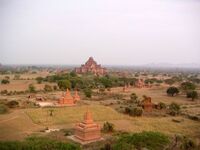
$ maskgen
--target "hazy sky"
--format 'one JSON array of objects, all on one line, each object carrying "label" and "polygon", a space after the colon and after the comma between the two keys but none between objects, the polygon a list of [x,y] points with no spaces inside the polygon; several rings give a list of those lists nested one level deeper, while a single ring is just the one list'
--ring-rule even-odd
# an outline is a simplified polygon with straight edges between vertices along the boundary
[{"label": "hazy sky", "polygon": [[0,0],[0,62],[4,64],[77,64],[84,63],[89,56],[93,56],[100,64],[121,65],[136,65],[152,63],[171,63],[175,64],[186,63],[200,63],[200,0],[97,0],[6,0]]}]

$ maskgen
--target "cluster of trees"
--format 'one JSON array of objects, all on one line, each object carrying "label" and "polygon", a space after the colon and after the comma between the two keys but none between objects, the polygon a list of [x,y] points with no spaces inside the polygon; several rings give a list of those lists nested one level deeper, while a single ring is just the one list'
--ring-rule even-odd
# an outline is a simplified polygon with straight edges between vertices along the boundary
[{"label": "cluster of trees", "polygon": [[85,75],[79,76],[76,73],[72,72],[71,73],[56,75],[48,76],[45,78],[40,77],[36,78],[37,82],[40,83],[44,81],[49,82],[56,82],[61,90],[66,90],[66,88],[72,88],[72,89],[76,88],[80,89],[91,88],[98,88],[102,87],[105,88],[109,88],[118,86],[122,86],[128,83],[129,83],[132,85],[134,85],[137,80],[136,78],[121,78],[108,75],[104,76]]},{"label": "cluster of trees", "polygon": [[168,88],[166,92],[167,92],[168,95],[173,96],[177,95],[180,91],[181,90],[185,95],[186,93],[186,97],[188,98],[192,98],[190,99],[194,100],[198,98],[198,93],[196,90],[195,92],[196,86],[194,83],[190,82],[183,82],[182,84],[181,82],[180,89],[179,91],[179,88],[172,86]]}]

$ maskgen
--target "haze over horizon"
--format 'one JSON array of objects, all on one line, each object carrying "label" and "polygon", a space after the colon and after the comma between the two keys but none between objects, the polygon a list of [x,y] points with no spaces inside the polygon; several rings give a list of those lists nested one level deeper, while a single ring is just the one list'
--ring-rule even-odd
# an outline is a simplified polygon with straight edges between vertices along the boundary
[{"label": "haze over horizon", "polygon": [[191,64],[200,64],[200,1],[196,0],[170,0],[166,1],[160,0],[126,0],[122,1],[116,0],[88,0],[84,1],[78,0],[71,1],[61,0],[56,1],[50,0],[0,0],[0,63],[5,64],[71,64],[76,65],[83,64],[91,55],[99,63],[103,65],[132,65],[157,64]]}]

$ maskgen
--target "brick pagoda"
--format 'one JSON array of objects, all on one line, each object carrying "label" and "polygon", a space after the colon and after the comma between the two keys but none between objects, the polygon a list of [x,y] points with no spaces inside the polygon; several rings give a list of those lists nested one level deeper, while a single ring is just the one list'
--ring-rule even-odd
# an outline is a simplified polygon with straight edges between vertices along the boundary
[{"label": "brick pagoda", "polygon": [[93,61],[95,60],[91,57],[90,56],[88,60],[84,65],[80,65],[82,66],[78,68],[75,68],[75,72],[79,74],[90,73],[92,73],[96,75],[105,75],[107,71],[106,68],[101,67],[101,66],[99,63],[98,65],[96,61]]},{"label": "brick pagoda", "polygon": [[91,112],[88,110],[87,110],[84,116],[84,120],[80,123],[76,124],[75,129],[75,135],[74,137],[83,142],[95,141],[101,139],[100,130],[100,126],[93,121]]},{"label": "brick pagoda", "polygon": [[138,79],[138,80],[135,85],[137,88],[141,88],[145,87],[145,83],[144,83],[143,79]]},{"label": "brick pagoda", "polygon": [[153,108],[153,104],[154,105],[151,100],[151,97],[147,97],[143,100],[142,104],[142,108],[143,106],[144,111],[149,112],[151,112]]},{"label": "brick pagoda", "polygon": [[58,102],[60,105],[69,105],[67,106],[75,105],[75,101],[73,97],[72,97],[70,92],[67,88],[66,93],[66,94],[61,97]]},{"label": "brick pagoda", "polygon": [[75,102],[79,101],[80,99],[80,97],[77,90],[76,89],[74,96],[73,97]]}]

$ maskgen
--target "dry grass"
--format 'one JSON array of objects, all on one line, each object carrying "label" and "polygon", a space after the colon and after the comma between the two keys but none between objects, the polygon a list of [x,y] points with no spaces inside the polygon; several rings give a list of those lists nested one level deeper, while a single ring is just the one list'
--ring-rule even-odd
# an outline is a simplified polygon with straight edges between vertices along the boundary
[{"label": "dry grass", "polygon": [[24,114],[22,110],[17,110],[13,112],[8,114],[2,115],[0,115],[0,140],[21,140],[29,135],[30,135],[34,132],[39,131],[39,130],[45,128],[33,123],[26,114]]},{"label": "dry grass", "polygon": [[[130,118],[126,120],[122,120],[112,121],[116,126],[117,129],[126,131],[131,132],[151,131],[157,131],[162,132],[169,135],[180,134],[195,138],[200,139],[200,132],[199,127],[200,129],[200,123],[196,121],[194,121],[180,116],[178,117],[140,117]],[[182,122],[178,123],[172,121],[172,119],[180,120],[184,120]]]},{"label": "dry grass", "polygon": [[47,108],[31,109],[27,109],[26,112],[27,114],[33,121],[34,122],[38,124],[47,125],[65,124],[70,123],[76,123],[80,122],[83,118],[83,116],[87,108],[92,112],[93,117],[95,121],[107,121],[111,120],[122,119],[123,117],[123,115],[116,112],[116,111],[109,107],[97,105],[92,105],[90,106],[83,106],[67,107],[57,108],[53,108],[54,111],[52,116],[49,115],[49,109],[53,109],[51,108]]},{"label": "dry grass", "polygon": [[142,89],[136,88],[132,88],[128,91],[130,92],[123,93],[122,91],[122,87],[117,87],[119,88],[112,88],[112,92],[115,93],[122,93],[126,95],[128,99],[131,93],[136,93],[141,100],[143,95],[149,96],[153,99],[152,100],[154,103],[163,102],[167,104],[169,104],[173,102],[175,102],[179,104],[193,104],[197,103],[194,101],[190,101],[192,100],[187,99],[185,95],[178,95],[173,97],[167,96],[166,91],[167,87],[161,87],[145,88],[140,88]]}]

